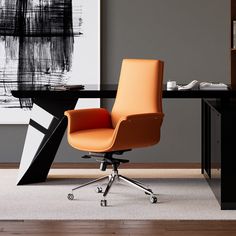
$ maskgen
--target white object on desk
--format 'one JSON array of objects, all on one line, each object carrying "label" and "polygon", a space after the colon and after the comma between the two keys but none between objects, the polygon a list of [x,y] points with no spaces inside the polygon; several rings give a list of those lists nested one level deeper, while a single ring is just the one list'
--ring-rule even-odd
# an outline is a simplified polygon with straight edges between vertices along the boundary
[{"label": "white object on desk", "polygon": [[201,82],[200,85],[200,90],[228,90],[228,86],[226,84],[220,83],[213,83],[205,82]]},{"label": "white object on desk", "polygon": [[176,81],[168,81],[167,84],[167,90],[173,90],[177,89],[177,85]]},{"label": "white object on desk", "polygon": [[198,87],[199,83],[197,80],[194,80],[188,84],[184,86],[178,86],[178,90],[187,90],[194,89],[192,88]]}]

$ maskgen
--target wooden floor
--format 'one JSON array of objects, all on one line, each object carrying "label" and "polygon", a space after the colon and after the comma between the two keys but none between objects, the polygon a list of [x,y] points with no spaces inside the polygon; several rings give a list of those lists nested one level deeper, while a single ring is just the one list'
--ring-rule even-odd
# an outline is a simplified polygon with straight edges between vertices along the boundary
[{"label": "wooden floor", "polygon": [[0,221],[0,235],[3,236],[18,235],[41,236],[65,236],[79,236],[83,235],[87,236],[130,235],[144,235],[148,236],[152,235],[165,236],[207,236],[236,236],[236,221],[151,221],[147,220],[141,221],[134,221],[114,220],[110,221],[100,220],[98,221]]}]

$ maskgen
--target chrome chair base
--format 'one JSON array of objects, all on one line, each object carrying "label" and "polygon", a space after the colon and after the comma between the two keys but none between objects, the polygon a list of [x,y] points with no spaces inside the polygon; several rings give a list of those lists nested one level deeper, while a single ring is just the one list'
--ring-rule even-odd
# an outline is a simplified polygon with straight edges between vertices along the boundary
[{"label": "chrome chair base", "polygon": [[119,181],[121,180],[128,184],[141,190],[144,191],[145,194],[150,195],[150,202],[153,203],[157,203],[157,197],[153,192],[153,191],[145,186],[140,182],[136,180],[128,178],[122,175],[118,174],[118,170],[115,170],[113,169],[111,174],[107,176],[99,177],[101,178],[96,179],[72,189],[72,193],[70,193],[68,194],[68,198],[69,200],[73,200],[74,199],[74,195],[73,193],[74,191],[87,186],[104,180],[108,178],[108,183],[106,187],[104,193],[101,187],[97,187],[96,192],[99,193],[103,193],[103,198],[100,203],[101,206],[107,206],[107,202],[106,197],[110,190],[112,186],[115,181]]},{"label": "chrome chair base", "polygon": [[106,187],[104,193],[101,187],[97,187],[97,193],[101,193],[103,192],[103,198],[100,203],[101,206],[107,206],[107,202],[106,197],[114,182],[122,180],[132,186],[144,191],[145,194],[150,195],[150,202],[153,203],[157,203],[157,196],[153,193],[151,189],[150,189],[145,186],[140,182],[136,180],[128,178],[122,175],[118,174],[118,168],[121,163],[125,163],[129,162],[129,161],[125,159],[113,158],[113,154],[119,155],[123,154],[125,152],[131,150],[123,150],[119,151],[110,152],[102,153],[89,153],[89,155],[86,155],[85,158],[89,158],[93,157],[94,158],[99,162],[100,162],[100,168],[101,172],[106,170],[108,165],[112,165],[112,172],[109,176],[104,176],[81,185],[71,190],[73,192],[68,194],[68,198],[69,200],[73,200],[74,199],[74,195],[73,193],[74,191],[89,185],[92,184],[102,181],[108,178],[108,183]]}]

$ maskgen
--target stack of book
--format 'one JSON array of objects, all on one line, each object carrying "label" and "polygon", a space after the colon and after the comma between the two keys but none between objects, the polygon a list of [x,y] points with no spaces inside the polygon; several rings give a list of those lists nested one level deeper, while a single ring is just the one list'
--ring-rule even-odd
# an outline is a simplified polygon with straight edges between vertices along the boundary
[{"label": "stack of book", "polygon": [[232,44],[234,50],[235,48],[236,50],[236,22],[234,19],[233,24],[233,43],[232,41],[233,45]]},{"label": "stack of book", "polygon": [[65,84],[67,85],[45,85],[51,90],[63,90],[61,91],[70,90],[79,90],[84,89],[84,85],[80,85],[76,84],[77,85],[73,84],[75,85],[69,84]]}]

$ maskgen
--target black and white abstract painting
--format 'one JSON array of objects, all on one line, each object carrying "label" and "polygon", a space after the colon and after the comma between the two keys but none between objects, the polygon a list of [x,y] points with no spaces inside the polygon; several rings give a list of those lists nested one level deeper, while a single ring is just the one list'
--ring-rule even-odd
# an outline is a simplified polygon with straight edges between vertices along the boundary
[{"label": "black and white abstract painting", "polygon": [[[11,90],[23,88],[26,86],[34,87],[46,85],[75,84],[96,84],[99,89],[100,79],[100,0],[0,0],[0,110],[1,114],[0,119],[0,124],[19,123],[28,123],[30,110],[26,108],[31,106],[31,100],[27,99],[19,100],[11,95]],[[99,106],[99,99],[81,99],[76,107],[95,107]]]}]

